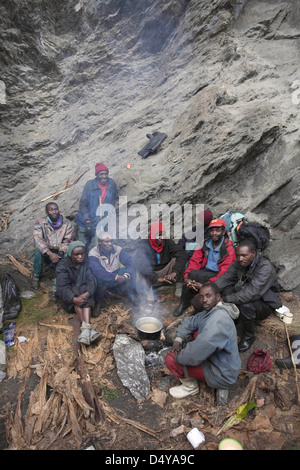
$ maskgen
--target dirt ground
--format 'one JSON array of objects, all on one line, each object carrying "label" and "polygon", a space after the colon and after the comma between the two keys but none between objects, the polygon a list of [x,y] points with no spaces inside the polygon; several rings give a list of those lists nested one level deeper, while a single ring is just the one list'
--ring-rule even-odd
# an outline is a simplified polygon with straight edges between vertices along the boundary
[{"label": "dirt ground", "polygon": [[[92,445],[96,450],[161,450],[192,451],[193,449],[186,436],[188,431],[196,426],[205,436],[205,442],[199,450],[216,450],[220,441],[227,436],[239,440],[246,450],[300,449],[300,411],[297,386],[299,379],[299,371],[287,370],[280,371],[274,363],[275,358],[288,356],[287,336],[300,331],[300,300],[291,293],[282,293],[283,302],[294,314],[294,322],[286,329],[285,324],[273,316],[257,325],[257,340],[248,352],[241,354],[242,367],[237,383],[231,388],[228,403],[223,407],[216,405],[215,390],[209,389],[204,383],[200,383],[200,393],[185,400],[175,400],[168,393],[168,388],[179,383],[162,365],[146,370],[150,380],[151,390],[146,400],[137,400],[120,380],[112,349],[116,335],[122,333],[138,341],[134,323],[136,309],[121,299],[111,298],[100,317],[92,319],[94,328],[102,334],[101,341],[89,347],[81,346],[80,356],[86,373],[83,378],[74,358],[73,337],[73,316],[65,314],[58,304],[50,298],[51,283],[44,283],[33,299],[22,299],[23,309],[16,321],[15,345],[7,349],[7,376],[0,384],[0,449],[21,450],[66,450],[85,449]],[[254,349],[269,349],[273,367],[268,372],[255,375],[247,369],[247,360]],[[163,289],[158,294],[157,299],[165,330],[176,318],[171,314],[178,302],[172,291]],[[256,407],[250,411],[242,421],[225,432],[218,433],[228,419],[235,414],[236,409],[251,400],[255,402]],[[92,405],[87,403],[83,392],[86,385],[94,394],[95,400]],[[20,343],[17,336],[27,337],[26,342]]]}]

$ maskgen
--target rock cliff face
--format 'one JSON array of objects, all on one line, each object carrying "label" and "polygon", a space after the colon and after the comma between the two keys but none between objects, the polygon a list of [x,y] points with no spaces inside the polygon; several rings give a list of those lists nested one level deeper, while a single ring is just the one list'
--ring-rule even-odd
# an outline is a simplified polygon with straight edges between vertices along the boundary
[{"label": "rock cliff face", "polygon": [[[277,267],[282,289],[300,291],[299,240],[300,236],[299,151],[300,72],[299,67],[300,25],[300,6],[298,1],[260,0],[145,0],[141,2],[130,0],[64,0],[2,0],[0,10],[2,20],[0,65],[1,156],[2,170],[0,175],[1,197],[0,214],[14,208],[7,230],[0,233],[1,252],[15,254],[19,248],[32,255],[32,225],[44,212],[44,198],[63,188],[67,178],[71,183],[85,168],[91,168],[71,189],[61,194],[56,200],[63,214],[74,219],[85,181],[94,177],[94,165],[98,160],[106,163],[123,196],[127,196],[128,204],[177,203],[205,204],[218,216],[230,208],[245,212],[250,220],[259,220],[271,229],[270,257]],[[137,153],[148,141],[145,135],[157,130],[169,135],[157,153],[145,160]]]}]

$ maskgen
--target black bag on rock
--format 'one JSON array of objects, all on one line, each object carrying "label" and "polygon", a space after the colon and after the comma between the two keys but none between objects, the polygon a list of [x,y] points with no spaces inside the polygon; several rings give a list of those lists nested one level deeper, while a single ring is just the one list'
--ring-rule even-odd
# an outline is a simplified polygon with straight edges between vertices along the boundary
[{"label": "black bag on rock", "polygon": [[1,283],[2,294],[3,308],[3,321],[12,319],[17,318],[21,310],[22,306],[20,296],[20,290],[14,280],[12,276],[6,273],[3,277]]}]

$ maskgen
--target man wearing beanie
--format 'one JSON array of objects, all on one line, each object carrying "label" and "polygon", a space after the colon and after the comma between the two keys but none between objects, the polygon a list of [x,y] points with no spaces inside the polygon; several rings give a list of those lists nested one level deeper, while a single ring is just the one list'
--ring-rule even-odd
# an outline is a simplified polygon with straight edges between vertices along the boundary
[{"label": "man wearing beanie", "polygon": [[89,181],[85,184],[79,205],[79,211],[75,219],[78,228],[77,233],[78,239],[84,243],[90,249],[97,245],[96,227],[102,216],[96,215],[99,205],[101,213],[101,204],[108,204],[115,205],[118,194],[116,183],[112,178],[109,178],[109,170],[105,164],[101,163],[96,163],[95,168],[95,178]]},{"label": "man wearing beanie", "polygon": [[210,237],[204,240],[203,246],[199,245],[195,250],[193,255],[190,259],[187,267],[184,273],[184,286],[182,292],[180,304],[173,313],[174,317],[182,314],[189,305],[194,296],[198,293],[202,285],[207,282],[214,283],[218,277],[225,273],[234,262],[236,258],[233,243],[228,237],[225,231],[226,223],[223,219],[218,218],[210,221],[209,228]]}]

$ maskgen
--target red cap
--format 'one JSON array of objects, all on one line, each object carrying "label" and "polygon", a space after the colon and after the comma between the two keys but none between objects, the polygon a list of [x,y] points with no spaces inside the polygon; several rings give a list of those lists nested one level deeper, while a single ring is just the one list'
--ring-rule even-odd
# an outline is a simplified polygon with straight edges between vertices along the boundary
[{"label": "red cap", "polygon": [[107,167],[102,163],[96,163],[95,168],[95,175],[101,171],[109,171]]},{"label": "red cap", "polygon": [[158,233],[167,231],[166,230],[164,224],[160,222],[155,222],[151,224],[150,231],[150,237],[151,239],[155,239],[155,237]]},{"label": "red cap", "polygon": [[219,218],[220,219],[213,219],[210,223],[208,228],[217,227],[224,227],[222,226],[226,227],[226,223],[223,219]]}]

